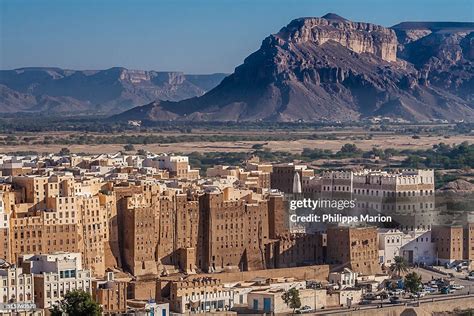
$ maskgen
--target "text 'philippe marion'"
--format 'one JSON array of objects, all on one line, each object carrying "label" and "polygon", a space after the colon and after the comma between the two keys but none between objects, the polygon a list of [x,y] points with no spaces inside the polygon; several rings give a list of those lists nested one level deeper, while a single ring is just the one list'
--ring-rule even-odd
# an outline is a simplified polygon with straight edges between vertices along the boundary
[{"label": "text 'philippe marion'", "polygon": [[350,216],[346,215],[338,214],[320,214],[322,215],[314,214],[310,214],[302,216],[292,214],[290,217],[290,221],[294,222],[305,223],[312,223],[310,222],[319,223],[338,223],[345,224],[365,222],[368,223],[377,223],[392,222],[392,216],[377,215],[373,215],[363,214]]}]

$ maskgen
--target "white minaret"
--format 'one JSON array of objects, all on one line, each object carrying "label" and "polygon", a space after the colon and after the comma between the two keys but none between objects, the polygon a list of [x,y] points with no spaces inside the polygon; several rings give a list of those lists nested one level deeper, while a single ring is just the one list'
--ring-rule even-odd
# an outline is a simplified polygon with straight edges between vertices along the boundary
[{"label": "white minaret", "polygon": [[293,192],[294,194],[298,194],[302,193],[302,188],[300,176],[298,172],[295,172],[293,182]]}]

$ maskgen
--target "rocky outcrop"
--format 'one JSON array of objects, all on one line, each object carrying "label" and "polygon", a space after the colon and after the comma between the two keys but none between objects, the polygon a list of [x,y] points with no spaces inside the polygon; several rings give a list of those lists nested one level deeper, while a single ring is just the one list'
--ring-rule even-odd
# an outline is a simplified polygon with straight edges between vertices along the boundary
[{"label": "rocky outcrop", "polygon": [[118,113],[136,106],[159,99],[164,100],[177,101],[201,95],[214,87],[224,78],[224,74],[202,75],[189,75],[179,72],[163,72],[136,70],[131,70],[117,67],[105,70],[84,71],[68,70],[57,68],[26,68],[0,71],[0,112],[7,113],[20,112],[44,112],[58,114],[83,114],[100,113],[109,114]]},{"label": "rocky outcrop", "polygon": [[443,186],[437,191],[441,192],[464,193],[470,193],[474,192],[474,184],[471,183],[467,181],[460,179],[457,180],[449,182]]},{"label": "rocky outcrop", "polygon": [[439,23],[433,22],[429,23],[413,22],[405,22],[397,25],[393,27],[399,37],[400,43],[398,53],[398,57],[409,62],[415,66],[418,71],[419,81],[447,91],[464,99],[470,107],[474,107],[474,23],[457,23],[451,22]]},{"label": "rocky outcrop", "polygon": [[37,103],[35,97],[29,94],[19,92],[0,84],[0,112],[7,113],[13,113],[19,111],[26,110],[32,107]]},{"label": "rocky outcrop", "polygon": [[333,41],[357,53],[371,53],[387,61],[396,61],[397,45],[398,44],[396,35],[394,31],[378,25],[368,23],[354,22],[349,21],[335,14],[330,13],[320,18],[303,18],[294,20],[277,34],[275,36],[285,42],[289,42],[297,44],[306,42],[310,42],[317,45],[321,45],[329,41]]},{"label": "rocky outcrop", "polygon": [[[421,29],[409,28],[409,23],[391,29],[368,23],[352,22],[334,14],[329,14],[320,18],[300,18],[291,22],[279,32],[264,39],[260,48],[251,55],[215,88],[202,96],[178,102],[167,102],[159,101],[116,115],[113,119],[140,119],[157,121],[169,119],[203,121],[349,121],[372,116],[398,117],[413,121],[441,119],[474,121],[472,61],[465,57],[471,55],[472,39],[467,31],[471,24],[462,24],[463,32],[447,32],[437,24]],[[458,30],[457,25],[449,24],[450,29]]]}]

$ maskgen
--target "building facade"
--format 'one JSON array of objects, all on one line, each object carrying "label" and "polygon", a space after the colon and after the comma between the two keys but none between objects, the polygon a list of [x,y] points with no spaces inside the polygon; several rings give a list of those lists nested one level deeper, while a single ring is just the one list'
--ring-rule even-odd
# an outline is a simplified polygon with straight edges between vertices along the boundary
[{"label": "building facade", "polygon": [[34,275],[34,297],[36,305],[40,308],[49,308],[53,306],[63,299],[65,294],[74,290],[80,290],[92,294],[91,272],[87,270],[82,270],[82,258],[80,253],[57,253],[45,255],[23,255],[20,261],[24,271]]}]

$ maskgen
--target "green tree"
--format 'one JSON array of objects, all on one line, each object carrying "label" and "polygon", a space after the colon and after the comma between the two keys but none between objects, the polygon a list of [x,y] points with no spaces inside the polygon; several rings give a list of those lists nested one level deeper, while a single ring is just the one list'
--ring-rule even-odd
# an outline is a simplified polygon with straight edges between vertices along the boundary
[{"label": "green tree", "polygon": [[69,148],[61,148],[60,152],[59,153],[60,156],[65,156],[70,155],[71,152],[70,152]]},{"label": "green tree", "polygon": [[299,290],[295,288],[292,288],[287,291],[283,293],[282,298],[285,303],[288,307],[293,309],[293,314],[295,311],[295,309],[301,307],[301,302],[299,294]]},{"label": "green tree", "polygon": [[405,289],[410,292],[412,293],[416,293],[420,291],[422,287],[422,280],[421,276],[414,272],[411,272],[405,276]]},{"label": "green tree", "polygon": [[351,144],[347,143],[342,146],[340,152],[345,153],[359,153],[360,151],[355,144]]},{"label": "green tree", "polygon": [[137,155],[144,156],[146,156],[147,152],[147,151],[143,149],[139,149],[137,152]]},{"label": "green tree", "polygon": [[354,144],[351,144],[347,143],[349,144],[344,144],[341,148],[336,154],[336,158],[354,158],[362,155],[363,152]]},{"label": "green tree", "polygon": [[395,272],[397,276],[400,277],[402,273],[406,273],[408,270],[408,264],[405,258],[400,256],[396,256],[394,259],[394,262],[391,267],[391,270],[394,274]]},{"label": "green tree", "polygon": [[52,316],[60,316],[64,315],[73,316],[97,316],[101,315],[101,308],[99,304],[94,301],[89,293],[80,290],[76,290],[67,293],[63,300],[62,300],[50,310]]},{"label": "green tree", "polygon": [[413,168],[420,168],[420,167],[422,160],[420,156],[418,155],[409,155],[403,162],[404,166],[410,167]]},{"label": "green tree", "polygon": [[127,151],[134,151],[135,149],[133,145],[134,144],[127,144],[123,146],[124,150]]}]

